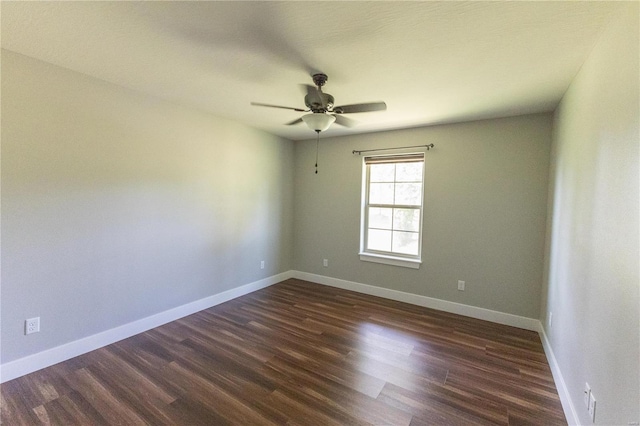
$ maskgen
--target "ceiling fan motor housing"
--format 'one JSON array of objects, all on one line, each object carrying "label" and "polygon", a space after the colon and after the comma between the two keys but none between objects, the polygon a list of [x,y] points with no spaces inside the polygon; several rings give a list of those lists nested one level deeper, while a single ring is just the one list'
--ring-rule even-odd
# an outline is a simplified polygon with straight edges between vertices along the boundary
[{"label": "ceiling fan motor housing", "polygon": [[[318,92],[315,96],[305,95],[305,104],[311,111],[316,112],[325,112],[329,111],[333,108],[334,102],[334,98],[332,95],[322,92]],[[319,101],[318,96],[321,98],[322,102],[317,102]]]}]

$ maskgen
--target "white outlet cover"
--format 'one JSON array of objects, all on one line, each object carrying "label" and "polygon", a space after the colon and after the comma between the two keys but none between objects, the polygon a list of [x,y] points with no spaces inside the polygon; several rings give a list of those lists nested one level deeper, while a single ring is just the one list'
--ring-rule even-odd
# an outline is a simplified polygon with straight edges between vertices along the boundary
[{"label": "white outlet cover", "polygon": [[583,397],[584,404],[588,409],[589,405],[589,401],[591,394],[591,389],[589,384],[587,383],[585,383],[585,387]]},{"label": "white outlet cover", "polygon": [[26,335],[38,332],[40,331],[40,318],[38,317],[34,317],[36,318],[32,318],[25,320],[25,333]]},{"label": "white outlet cover", "polygon": [[588,407],[589,411],[589,415],[593,423],[594,421],[595,423],[595,417],[596,401],[594,396],[592,392],[590,394],[589,401],[589,405]]}]

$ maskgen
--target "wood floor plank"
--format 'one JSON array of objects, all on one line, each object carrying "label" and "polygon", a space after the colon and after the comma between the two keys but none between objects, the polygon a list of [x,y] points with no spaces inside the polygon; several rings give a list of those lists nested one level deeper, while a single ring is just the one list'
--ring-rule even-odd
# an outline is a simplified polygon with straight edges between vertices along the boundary
[{"label": "wood floor plank", "polygon": [[108,425],[109,423],[96,409],[87,402],[79,392],[73,391],[41,406],[34,408],[34,412],[40,412],[42,416],[48,418],[51,425]]},{"label": "wood floor plank", "polygon": [[201,425],[434,425],[496,425],[567,424],[538,333],[307,282],[291,279],[3,384],[0,388],[0,422],[4,425]]},{"label": "wood floor plank", "polygon": [[385,407],[375,403],[375,399],[353,391],[347,387],[340,385],[329,378],[301,366],[293,366],[285,360],[276,357],[267,364],[271,367],[291,378],[283,388],[295,394],[295,398],[299,398],[310,404],[327,410],[324,414],[341,419],[349,424],[359,420],[374,424],[400,424],[409,425],[411,414],[389,407]]},{"label": "wood floor plank", "polygon": [[505,405],[511,410],[526,411],[534,411],[552,418],[563,414],[554,403],[556,399],[557,395],[538,389],[530,384],[523,381],[507,380],[499,380],[479,374],[473,374],[469,368],[463,372],[460,370],[451,370],[448,375],[446,385],[460,389],[487,399],[491,401]]},{"label": "wood floor plank", "polygon": [[1,385],[0,392],[2,396],[0,399],[0,414],[2,417],[1,423],[9,425],[14,424],[19,425],[40,424],[39,420],[31,405],[25,399],[20,381],[15,380]]},{"label": "wood floor plank", "polygon": [[87,367],[79,370],[66,378],[74,389],[81,394],[88,403],[106,419],[109,424],[136,425],[146,425],[147,423],[135,409],[135,407],[131,406],[126,399],[117,397],[115,393],[110,389],[97,377],[90,372]]},{"label": "wood floor plank", "polygon": [[424,397],[415,393],[388,383],[383,389],[377,399],[385,404],[396,407],[413,414],[411,425],[494,425],[495,423],[473,414],[467,411],[460,410],[453,406],[434,399]]},{"label": "wood floor plank", "polygon": [[172,396],[161,389],[147,377],[135,371],[129,366],[125,367],[113,364],[99,363],[88,367],[88,369],[94,376],[117,394],[120,400],[126,400],[134,407],[137,414],[148,423],[153,424],[170,424],[171,418],[167,416],[166,411],[167,405],[175,401],[176,397]]},{"label": "wood floor plank", "polygon": [[266,418],[262,413],[252,409],[251,405],[239,398],[228,390],[221,386],[219,382],[214,382],[185,366],[172,361],[164,370],[164,375],[183,390],[180,400],[191,401],[216,413],[231,424],[262,425],[278,425],[277,421]]}]

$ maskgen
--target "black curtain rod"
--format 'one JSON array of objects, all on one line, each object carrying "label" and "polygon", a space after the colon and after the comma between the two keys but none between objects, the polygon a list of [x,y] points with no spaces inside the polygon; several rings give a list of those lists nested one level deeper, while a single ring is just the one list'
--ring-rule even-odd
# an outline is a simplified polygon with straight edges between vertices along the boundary
[{"label": "black curtain rod", "polygon": [[434,145],[435,144],[426,144],[428,145],[407,146],[403,147],[385,148],[380,149],[360,150],[354,150],[353,149],[352,154],[357,154],[359,155],[366,152],[371,152],[387,150],[405,149],[410,148],[426,147],[428,152],[432,147],[433,149]]}]

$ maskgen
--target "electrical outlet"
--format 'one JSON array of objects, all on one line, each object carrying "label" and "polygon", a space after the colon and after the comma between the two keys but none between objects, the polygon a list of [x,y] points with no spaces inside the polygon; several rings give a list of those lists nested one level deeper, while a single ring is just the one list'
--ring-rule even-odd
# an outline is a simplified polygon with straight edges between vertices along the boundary
[{"label": "electrical outlet", "polygon": [[40,317],[37,317],[25,320],[25,335],[35,333],[40,331]]},{"label": "electrical outlet", "polygon": [[458,290],[460,291],[464,291],[465,289],[465,281],[463,281],[459,280],[458,283]]},{"label": "electrical outlet", "polygon": [[549,311],[548,324],[551,329],[552,325],[552,320],[553,314],[554,313],[550,312]]},{"label": "electrical outlet", "polygon": [[587,407],[588,409],[589,405],[589,401],[591,394],[591,389],[589,384],[587,383],[585,383],[585,387],[583,395],[583,400],[586,408]]},{"label": "electrical outlet", "polygon": [[264,260],[260,262],[260,268],[263,269],[265,268],[265,262]]},{"label": "electrical outlet", "polygon": [[324,267],[328,267],[328,259],[323,259],[323,265]]},{"label": "electrical outlet", "polygon": [[589,415],[593,423],[594,422],[595,424],[595,419],[596,401],[592,391],[590,393],[588,409]]}]

